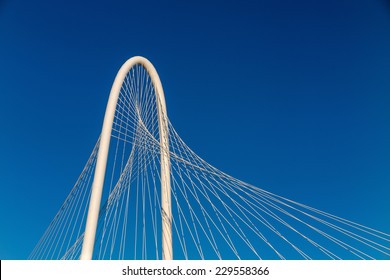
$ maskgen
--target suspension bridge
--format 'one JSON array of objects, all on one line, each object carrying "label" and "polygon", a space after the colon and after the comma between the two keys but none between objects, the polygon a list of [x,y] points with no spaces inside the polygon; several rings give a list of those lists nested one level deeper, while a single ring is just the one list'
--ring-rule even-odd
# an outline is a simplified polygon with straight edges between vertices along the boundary
[{"label": "suspension bridge", "polygon": [[180,137],[168,118],[162,84],[153,65],[144,57],[132,57],[121,67],[112,86],[105,114],[102,131],[81,173],[66,199],[31,253],[29,259],[208,259],[390,259],[390,235],[386,233],[300,203],[258,187],[248,184],[229,175],[210,165],[190,149]]}]

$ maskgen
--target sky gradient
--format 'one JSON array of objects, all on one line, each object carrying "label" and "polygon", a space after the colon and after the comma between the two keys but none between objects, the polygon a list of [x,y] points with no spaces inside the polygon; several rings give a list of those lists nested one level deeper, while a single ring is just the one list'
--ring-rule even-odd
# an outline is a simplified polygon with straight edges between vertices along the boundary
[{"label": "sky gradient", "polygon": [[169,118],[184,141],[201,157],[223,171],[242,180],[275,193],[388,233],[390,229],[390,74],[390,6],[386,0],[268,1],[110,1],[42,1],[0,0],[0,162],[0,259],[26,259],[66,197],[84,166],[100,132],[109,91],[117,71],[125,60],[135,55],[145,56],[153,63],[160,76],[165,92]]}]

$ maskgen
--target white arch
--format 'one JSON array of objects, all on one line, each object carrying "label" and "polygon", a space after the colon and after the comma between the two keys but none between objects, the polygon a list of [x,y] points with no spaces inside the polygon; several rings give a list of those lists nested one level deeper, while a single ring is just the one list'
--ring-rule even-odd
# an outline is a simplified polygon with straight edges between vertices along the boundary
[{"label": "white arch", "polygon": [[100,144],[92,187],[92,191],[86,224],[84,239],[80,259],[84,260],[88,260],[92,258],[98,219],[100,207],[108,154],[112,129],[113,122],[118,99],[123,82],[127,74],[133,66],[139,64],[143,66],[149,74],[155,90],[158,109],[158,117],[160,141],[161,163],[161,194],[162,216],[162,258],[169,260],[173,258],[172,245],[172,221],[171,202],[170,165],[168,131],[168,124],[166,106],[164,94],[161,82],[156,70],[149,60],[140,56],[135,56],[126,61],[119,70],[112,86],[105,114],[102,130]]}]

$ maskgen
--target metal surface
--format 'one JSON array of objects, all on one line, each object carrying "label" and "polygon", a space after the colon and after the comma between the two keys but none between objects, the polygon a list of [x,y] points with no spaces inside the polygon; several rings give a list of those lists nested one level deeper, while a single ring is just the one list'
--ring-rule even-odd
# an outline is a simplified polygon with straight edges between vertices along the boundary
[{"label": "metal surface", "polygon": [[104,181],[113,122],[121,87],[126,76],[132,67],[138,64],[142,65],[148,73],[152,81],[155,90],[157,103],[160,141],[161,163],[161,195],[162,217],[162,258],[168,260],[173,259],[172,244],[172,222],[171,199],[170,166],[169,150],[168,127],[168,123],[165,99],[161,81],[153,65],[145,57],[135,56],[126,61],[119,70],[112,86],[106,110],[102,129],[101,138],[92,188],[92,191],[88,213],[84,238],[80,260],[88,260],[92,259],[101,200]]}]

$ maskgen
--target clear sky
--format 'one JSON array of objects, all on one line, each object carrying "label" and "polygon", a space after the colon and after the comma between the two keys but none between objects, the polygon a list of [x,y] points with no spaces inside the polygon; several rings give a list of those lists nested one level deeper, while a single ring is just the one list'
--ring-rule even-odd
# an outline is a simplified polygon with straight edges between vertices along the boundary
[{"label": "clear sky", "polygon": [[163,84],[170,118],[180,135],[193,150],[210,163],[235,177],[275,193],[386,232],[390,231],[390,3],[384,0],[349,0],[199,1],[81,1],[77,0],[55,1],[0,0],[0,259],[26,259],[64,200],[81,171],[99,135],[110,88],[117,71],[124,61],[135,54],[145,56],[155,65]]}]

